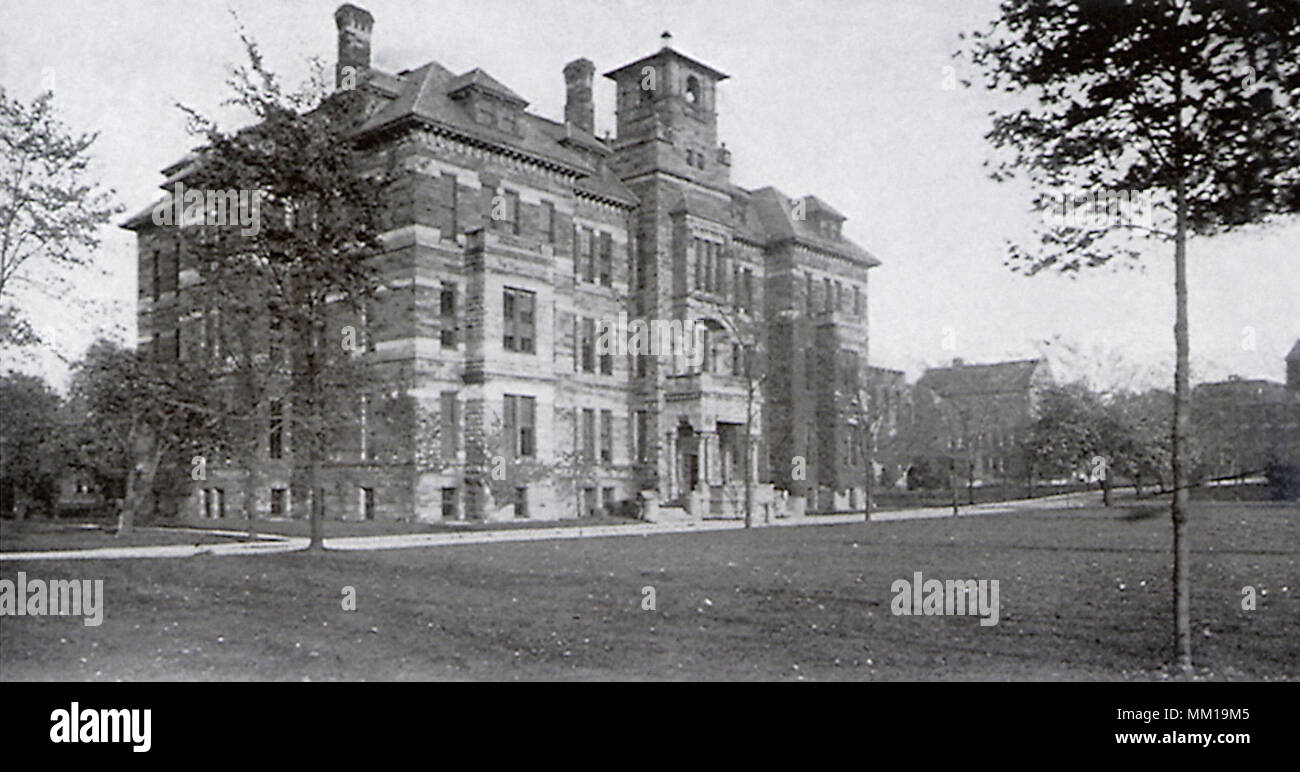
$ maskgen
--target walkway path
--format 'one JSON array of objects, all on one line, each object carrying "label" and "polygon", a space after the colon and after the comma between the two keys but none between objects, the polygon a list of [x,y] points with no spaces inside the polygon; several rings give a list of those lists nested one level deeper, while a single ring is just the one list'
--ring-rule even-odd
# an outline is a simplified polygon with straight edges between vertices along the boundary
[{"label": "walkway path", "polygon": [[[505,542],[515,542],[665,534],[744,529],[742,520],[707,520],[700,522],[560,527],[326,538],[326,549],[338,551],[365,551]],[[261,542],[96,548],[92,549],[0,552],[0,561],[93,559],[176,558],[203,555],[225,556],[281,553],[302,550],[310,543],[306,537],[288,537],[260,534]],[[960,506],[961,517],[1006,514],[1029,510],[1073,508],[1097,505],[1099,493],[1084,492],[1027,500]],[[761,527],[793,527],[863,523],[862,513],[831,515],[816,515],[795,519],[778,519]],[[950,506],[875,512],[871,522],[940,518],[952,516]],[[186,529],[197,533],[242,536],[244,532]]]}]

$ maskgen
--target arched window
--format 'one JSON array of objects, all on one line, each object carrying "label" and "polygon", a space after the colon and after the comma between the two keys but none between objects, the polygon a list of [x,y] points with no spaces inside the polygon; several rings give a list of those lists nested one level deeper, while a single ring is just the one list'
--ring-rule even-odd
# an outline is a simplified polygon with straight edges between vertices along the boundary
[{"label": "arched window", "polygon": [[693,105],[700,105],[702,102],[701,84],[698,78],[694,76],[689,76],[686,81],[685,97],[687,102]]}]

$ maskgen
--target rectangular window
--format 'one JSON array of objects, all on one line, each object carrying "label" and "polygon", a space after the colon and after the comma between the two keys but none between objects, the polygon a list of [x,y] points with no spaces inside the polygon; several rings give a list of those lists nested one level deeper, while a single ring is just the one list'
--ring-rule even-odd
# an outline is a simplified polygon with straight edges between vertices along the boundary
[{"label": "rectangular window", "polygon": [[523,353],[535,353],[535,292],[509,288],[505,288],[503,292],[504,320],[503,345],[506,350]]},{"label": "rectangular window", "polygon": [[270,414],[269,431],[268,454],[270,459],[279,459],[283,457],[283,412],[281,400],[273,400],[270,404]]},{"label": "rectangular window", "polygon": [[443,182],[443,192],[446,215],[445,221],[447,230],[442,237],[454,239],[458,232],[458,184],[457,177],[452,174],[444,173],[441,178]]},{"label": "rectangular window", "polygon": [[804,311],[809,314],[813,313],[815,307],[814,302],[814,281],[811,273],[805,273]]},{"label": "rectangular window", "polygon": [[583,372],[591,373],[595,372],[595,323],[594,319],[583,317],[581,321],[581,359]]},{"label": "rectangular window", "polygon": [[510,451],[514,457],[531,457],[535,455],[535,398],[528,396],[504,395],[504,423]]},{"label": "rectangular window", "polygon": [[452,348],[456,346],[457,331],[456,314],[456,288],[454,284],[444,283],[440,291],[440,342],[443,347]]},{"label": "rectangular window", "polygon": [[635,435],[635,446],[638,461],[644,461],[648,455],[649,431],[649,415],[648,411],[642,410],[635,411],[635,422],[634,427]]},{"label": "rectangular window", "polygon": [[459,447],[459,422],[457,396],[456,391],[442,391],[440,397],[439,432],[441,448],[440,455],[443,464],[449,464],[456,460]]},{"label": "rectangular window", "polygon": [[523,486],[515,488],[515,514],[516,518],[525,519],[529,519],[529,514],[527,506],[527,488]]},{"label": "rectangular window", "polygon": [[[604,375],[613,375],[613,353],[598,353],[599,363],[599,372]],[[597,340],[599,340],[603,330],[607,336],[613,333],[613,323],[609,321],[603,321],[600,326],[593,328]],[[603,347],[607,349],[611,347],[607,345]]]},{"label": "rectangular window", "polygon": [[162,291],[161,281],[162,273],[162,252],[158,249],[154,249],[151,264],[151,287],[153,300],[157,301],[161,297]]},{"label": "rectangular window", "polygon": [[595,283],[595,264],[597,257],[597,241],[595,229],[584,228],[583,276],[584,281],[590,283]]},{"label": "rectangular window", "polygon": [[862,294],[858,286],[853,286],[853,304],[854,314],[857,316],[863,316]]},{"label": "rectangular window", "polygon": [[548,201],[542,201],[542,219],[543,237],[546,243],[554,244],[556,237],[556,212],[554,204]]},{"label": "rectangular window", "polygon": [[520,234],[521,228],[520,198],[518,192],[508,190],[505,192],[507,221],[509,225],[510,232],[516,235]]},{"label": "rectangular window", "polygon": [[582,411],[582,457],[584,461],[589,463],[595,460],[595,409],[585,408]]},{"label": "rectangular window", "polygon": [[367,521],[374,520],[375,510],[375,498],[373,488],[359,487],[359,508],[362,519]]},{"label": "rectangular window", "polygon": [[613,415],[611,410],[601,410],[600,441],[600,457],[602,462],[607,464],[612,463],[613,457]]},{"label": "rectangular window", "polygon": [[612,487],[604,487],[602,490],[602,506],[605,508],[606,512],[612,512],[612,508],[615,502],[615,489]]},{"label": "rectangular window", "polygon": [[613,263],[612,240],[611,234],[606,232],[601,232],[599,239],[599,266],[598,277],[600,285],[610,286],[612,282],[612,267]]},{"label": "rectangular window", "polygon": [[441,490],[441,498],[442,520],[455,520],[459,519],[457,507],[457,487],[443,487]]},{"label": "rectangular window", "polygon": [[288,497],[288,490],[284,488],[276,488],[271,490],[271,517],[276,518],[284,518],[287,511]]},{"label": "rectangular window", "polygon": [[823,310],[828,312],[832,310],[834,306],[834,299],[832,281],[830,278],[823,278],[824,287],[823,306]]}]

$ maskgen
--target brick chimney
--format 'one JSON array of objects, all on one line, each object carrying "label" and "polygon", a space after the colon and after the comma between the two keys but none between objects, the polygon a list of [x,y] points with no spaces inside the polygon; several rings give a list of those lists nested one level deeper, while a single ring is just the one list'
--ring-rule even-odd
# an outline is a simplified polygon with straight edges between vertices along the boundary
[{"label": "brick chimney", "polygon": [[593,88],[594,64],[586,58],[581,58],[568,63],[563,69],[566,87],[565,122],[571,123],[589,133],[594,135],[594,115]]},{"label": "brick chimney", "polygon": [[359,83],[361,76],[370,68],[371,50],[371,36],[374,20],[373,16],[365,10],[352,4],[344,4],[335,11],[336,26],[338,31],[338,52],[336,68],[336,88],[342,87],[346,81],[355,84]]}]

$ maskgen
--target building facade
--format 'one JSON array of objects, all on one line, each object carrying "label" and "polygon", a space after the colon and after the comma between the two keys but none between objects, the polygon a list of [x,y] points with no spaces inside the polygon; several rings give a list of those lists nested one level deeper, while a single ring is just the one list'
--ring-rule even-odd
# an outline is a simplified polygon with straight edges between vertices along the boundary
[{"label": "building facade", "polygon": [[908,430],[913,459],[922,459],[945,475],[952,464],[959,479],[970,484],[1024,479],[1029,469],[1019,441],[1024,439],[1034,420],[1041,390],[1053,382],[1047,363],[1040,359],[981,364],[968,364],[956,358],[951,367],[928,368],[916,384],[914,390],[912,422]]},{"label": "building facade", "polygon": [[[426,520],[575,517],[638,506],[644,495],[703,517],[736,514],[748,465],[764,480],[799,494],[823,490],[820,509],[848,499],[854,480],[846,425],[867,357],[867,270],[878,261],[841,234],[845,217],[813,195],[794,200],[772,187],[746,190],[730,182],[731,154],[717,136],[716,92],[725,75],[668,47],[605,74],[617,85],[617,135],[594,136],[593,63],[581,58],[564,67],[565,120],[553,121],[527,110],[528,101],[479,68],[457,75],[434,62],[392,74],[370,66],[371,15],[353,4],[338,8],[338,84],[363,90],[368,116],[355,137],[360,147],[393,158],[402,172],[381,264],[383,287],[363,321],[366,366],[392,375],[413,412],[385,430],[403,435],[390,444],[372,440],[382,394],[365,403],[355,441],[333,449],[321,492],[302,491],[290,437],[271,415],[264,461],[255,472],[231,460],[195,486],[187,510],[212,516],[243,511],[236,497],[252,494],[259,514],[302,516],[312,495],[323,495],[327,517]],[[203,346],[204,320],[184,300],[198,276],[188,267],[182,230],[155,226],[146,211],[128,222],[139,241],[139,344],[179,361]],[[609,344],[623,322],[676,323],[688,348],[639,350]],[[810,459],[808,482],[790,477],[791,457]],[[165,189],[185,175],[183,163],[167,168]]]}]

